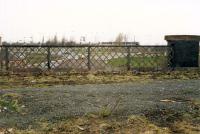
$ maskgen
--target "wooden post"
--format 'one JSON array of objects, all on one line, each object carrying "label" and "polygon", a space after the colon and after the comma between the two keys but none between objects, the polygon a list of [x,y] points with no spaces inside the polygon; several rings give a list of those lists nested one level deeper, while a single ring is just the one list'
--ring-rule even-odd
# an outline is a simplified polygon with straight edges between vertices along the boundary
[{"label": "wooden post", "polygon": [[47,65],[49,71],[51,68],[51,57],[50,46],[48,46],[47,49]]},{"label": "wooden post", "polygon": [[90,72],[91,68],[91,58],[90,60],[91,56],[91,48],[92,47],[88,46],[88,58],[87,56],[88,60],[88,69]]},{"label": "wooden post", "polygon": [[131,69],[131,57],[130,50],[130,46],[128,46],[127,49],[127,70],[130,71]]}]

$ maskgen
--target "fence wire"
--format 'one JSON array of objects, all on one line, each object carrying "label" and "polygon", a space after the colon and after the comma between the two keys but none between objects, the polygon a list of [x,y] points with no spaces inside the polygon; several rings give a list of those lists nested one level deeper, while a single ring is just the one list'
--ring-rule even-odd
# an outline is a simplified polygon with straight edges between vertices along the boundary
[{"label": "fence wire", "polygon": [[4,46],[0,48],[0,64],[1,62],[0,71],[8,71],[16,73],[23,72],[43,72],[51,70],[57,72],[67,72],[74,71],[78,72],[89,71],[96,71],[109,72],[118,71],[149,70],[158,70],[167,69],[171,61],[170,57],[172,52],[171,48],[167,46],[101,46],[82,45],[78,46]]}]

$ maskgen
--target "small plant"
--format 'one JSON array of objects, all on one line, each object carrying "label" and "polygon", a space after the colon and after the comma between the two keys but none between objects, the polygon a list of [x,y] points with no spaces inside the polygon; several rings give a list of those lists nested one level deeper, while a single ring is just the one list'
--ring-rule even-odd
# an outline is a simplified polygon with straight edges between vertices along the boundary
[{"label": "small plant", "polygon": [[100,110],[99,115],[101,117],[107,117],[111,115],[112,114],[112,110],[108,107],[104,107]]},{"label": "small plant", "polygon": [[114,104],[108,104],[108,105],[103,107],[100,111],[99,113],[100,117],[107,117],[111,115],[118,107],[121,100],[121,96],[119,96],[115,102]]},{"label": "small plant", "polygon": [[21,105],[20,107],[19,102],[20,96],[16,94],[6,94],[2,96],[0,96],[0,111],[16,112],[20,112],[21,108]]}]

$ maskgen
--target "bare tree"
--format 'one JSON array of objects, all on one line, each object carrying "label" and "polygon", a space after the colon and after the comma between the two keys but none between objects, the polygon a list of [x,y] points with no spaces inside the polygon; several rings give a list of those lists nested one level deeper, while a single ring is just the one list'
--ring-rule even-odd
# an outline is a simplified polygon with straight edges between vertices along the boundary
[{"label": "bare tree", "polygon": [[127,42],[128,40],[128,36],[126,34],[120,33],[119,33],[116,38],[115,41],[116,45],[123,45],[123,42]]},{"label": "bare tree", "polygon": [[64,36],[61,41],[61,44],[64,45],[65,45],[65,44],[67,41]]},{"label": "bare tree", "polygon": [[55,35],[52,43],[57,44],[58,44],[58,40],[57,35]]}]

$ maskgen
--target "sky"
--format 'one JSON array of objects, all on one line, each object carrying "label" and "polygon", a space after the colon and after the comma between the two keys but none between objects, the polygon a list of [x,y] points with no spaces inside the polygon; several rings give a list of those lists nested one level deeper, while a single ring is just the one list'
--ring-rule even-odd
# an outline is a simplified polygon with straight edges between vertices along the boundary
[{"label": "sky", "polygon": [[69,40],[71,39],[79,41],[81,36],[85,36],[87,41],[93,42],[108,41],[113,41],[119,33],[123,33],[127,35],[129,41],[133,41],[134,39],[144,45],[159,45],[166,44],[164,37],[165,35],[176,34],[185,34],[200,35],[200,0],[0,0],[0,36],[2,36],[4,41],[11,41],[13,42],[21,40],[26,40],[33,36],[33,41],[41,41],[43,37],[47,40],[55,35],[56,35],[60,38],[64,37]]}]

